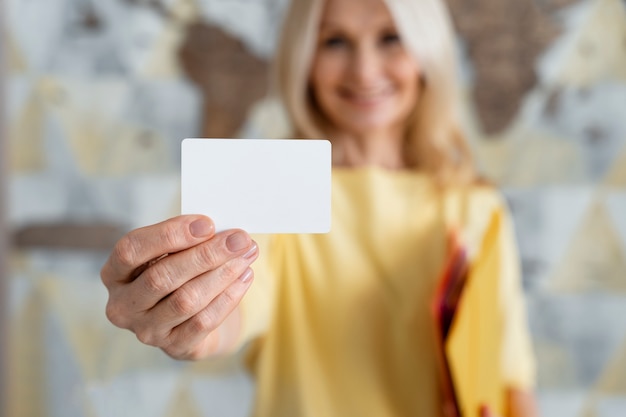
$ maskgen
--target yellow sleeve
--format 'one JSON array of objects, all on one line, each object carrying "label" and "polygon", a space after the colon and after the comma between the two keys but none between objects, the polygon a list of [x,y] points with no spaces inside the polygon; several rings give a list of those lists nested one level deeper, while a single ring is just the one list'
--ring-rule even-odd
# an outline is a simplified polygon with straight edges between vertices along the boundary
[{"label": "yellow sleeve", "polygon": [[528,324],[524,294],[522,286],[520,263],[512,220],[506,206],[502,201],[501,206],[502,213],[501,238],[501,303],[504,316],[502,364],[504,382],[511,388],[526,390],[532,389],[535,384],[536,375],[536,367]]},{"label": "yellow sleeve", "polygon": [[239,306],[240,312],[240,333],[236,346],[237,350],[247,343],[260,336],[267,330],[270,321],[275,298],[274,294],[275,282],[274,272],[272,267],[273,247],[278,236],[272,235],[253,235],[252,238],[256,241],[259,248],[259,256],[252,266],[254,273],[254,279],[252,284],[243,298]]}]

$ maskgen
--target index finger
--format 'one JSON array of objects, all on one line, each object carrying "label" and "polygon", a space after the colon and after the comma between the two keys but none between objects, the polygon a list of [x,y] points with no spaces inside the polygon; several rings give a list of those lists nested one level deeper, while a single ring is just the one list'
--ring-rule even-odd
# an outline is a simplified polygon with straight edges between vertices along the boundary
[{"label": "index finger", "polygon": [[216,233],[213,221],[209,217],[198,215],[185,215],[172,218],[160,223],[133,230],[120,239],[115,245],[109,258],[103,267],[101,275],[105,283],[115,281],[127,281],[131,279],[134,271],[142,265],[154,259],[166,254],[178,252],[197,245],[211,238]]}]

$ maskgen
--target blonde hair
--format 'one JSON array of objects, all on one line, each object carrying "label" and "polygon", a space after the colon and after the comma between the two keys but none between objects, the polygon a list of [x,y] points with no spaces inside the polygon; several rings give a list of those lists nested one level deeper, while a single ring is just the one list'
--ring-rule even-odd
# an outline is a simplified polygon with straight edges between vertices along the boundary
[{"label": "blonde hair", "polygon": [[[394,19],[404,46],[417,60],[421,69],[422,85],[417,105],[408,122],[406,133],[406,158],[409,166],[432,175],[444,183],[473,181],[476,177],[474,162],[467,141],[460,128],[459,117],[459,85],[454,33],[449,15],[442,0],[384,0]],[[297,136],[303,138],[324,138],[324,124],[328,122],[313,101],[309,89],[309,75],[317,43],[318,29],[325,0],[291,0],[285,17],[274,66],[275,88],[290,118]]]}]

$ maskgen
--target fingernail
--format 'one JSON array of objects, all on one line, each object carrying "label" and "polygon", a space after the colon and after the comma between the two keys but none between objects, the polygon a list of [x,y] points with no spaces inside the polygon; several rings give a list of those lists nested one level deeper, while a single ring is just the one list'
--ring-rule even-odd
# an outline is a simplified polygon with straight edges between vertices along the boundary
[{"label": "fingernail", "polygon": [[250,281],[253,275],[253,271],[251,268],[247,268],[245,272],[241,275],[239,279],[244,283],[246,283]]},{"label": "fingernail", "polygon": [[200,238],[205,237],[213,233],[214,229],[213,223],[205,219],[199,219],[192,222],[189,226],[190,233],[195,237]]},{"label": "fingernail", "polygon": [[245,259],[249,259],[253,257],[257,252],[258,251],[258,247],[256,243],[254,242],[253,242],[251,247],[242,257]]},{"label": "fingernail", "polygon": [[237,252],[249,246],[250,244],[250,240],[248,236],[243,232],[239,231],[239,232],[234,233],[227,238],[226,243],[227,248],[232,252]]}]

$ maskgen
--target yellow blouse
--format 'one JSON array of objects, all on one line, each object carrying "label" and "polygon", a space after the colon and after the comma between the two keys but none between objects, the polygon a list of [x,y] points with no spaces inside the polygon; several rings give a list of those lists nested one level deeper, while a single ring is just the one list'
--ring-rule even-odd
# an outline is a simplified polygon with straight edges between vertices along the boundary
[{"label": "yellow blouse", "polygon": [[[463,226],[465,240],[471,248],[479,245],[490,214],[496,208],[504,209],[504,203],[493,189],[486,186],[440,191],[426,175],[410,171],[393,172],[376,168],[334,169],[332,184],[332,226],[329,234],[257,236],[262,253],[255,264],[255,281],[242,303],[243,341],[252,341],[248,351],[249,365],[258,382],[254,415],[258,417],[333,417],[440,416],[441,396],[434,338],[435,333],[430,304],[445,256],[447,232],[453,224]],[[501,289],[505,328],[505,350],[502,361],[503,377],[512,387],[531,388],[534,377],[534,362],[527,327],[516,252],[510,220],[505,218],[505,255]]]}]

